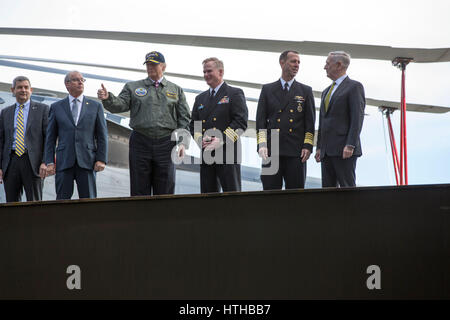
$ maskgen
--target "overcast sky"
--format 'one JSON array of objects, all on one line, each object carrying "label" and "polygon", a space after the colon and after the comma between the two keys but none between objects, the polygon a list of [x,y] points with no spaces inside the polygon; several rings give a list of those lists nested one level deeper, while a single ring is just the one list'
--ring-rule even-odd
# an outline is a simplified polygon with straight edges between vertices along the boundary
[{"label": "overcast sky", "polygon": [[[155,2],[130,0],[126,1],[53,1],[49,0],[31,1],[0,1],[1,27],[57,28],[125,31],[220,36],[302,41],[307,40],[394,46],[399,47],[450,48],[450,1],[334,1],[227,1],[222,3],[207,1],[163,1]],[[166,71],[202,75],[201,61],[208,56],[217,56],[225,61],[225,78],[262,83],[272,82],[281,76],[277,53],[188,47],[115,41],[11,36],[1,35],[0,54],[69,60],[143,68],[142,63],[146,53],[153,50],[162,51],[169,66]],[[431,114],[407,112],[409,184],[450,183],[450,171],[448,164],[450,157],[450,114]],[[394,183],[391,156],[386,146],[381,115],[376,108],[368,105],[362,135],[363,155],[357,163],[357,183],[363,185],[386,185]],[[450,63],[431,63],[427,64],[410,64],[407,69],[406,102],[438,105],[450,107]],[[364,83],[366,97],[396,101],[400,99],[400,72],[387,61],[353,59],[348,71],[350,77]],[[301,55],[301,65],[298,80],[320,91],[330,84],[323,68],[326,57]],[[0,66],[0,82],[10,82],[18,73],[30,76],[33,86],[65,91],[61,76]],[[135,80],[143,78],[145,74],[41,63],[34,64],[89,72]],[[206,90],[204,82],[172,78],[177,83],[186,88]],[[320,166],[311,158],[308,162],[308,175],[320,177]],[[94,95],[101,81],[88,80],[85,91],[89,95]],[[123,84],[104,82],[108,89],[118,95]],[[246,152],[251,164],[258,165],[255,150],[252,146]],[[395,112],[393,120],[395,133],[399,135],[399,113]],[[257,98],[259,90],[244,90],[247,96]],[[256,104],[249,103],[250,117],[254,119]],[[186,94],[191,107],[195,95]]]}]

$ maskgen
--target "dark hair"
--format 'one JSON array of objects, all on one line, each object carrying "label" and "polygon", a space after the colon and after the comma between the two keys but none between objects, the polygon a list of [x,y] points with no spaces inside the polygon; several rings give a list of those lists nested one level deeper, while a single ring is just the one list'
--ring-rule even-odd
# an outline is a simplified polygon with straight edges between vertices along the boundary
[{"label": "dark hair", "polygon": [[286,61],[288,54],[289,53],[291,52],[296,54],[298,55],[300,54],[296,51],[292,50],[287,50],[283,52],[282,52],[279,58],[280,63],[282,61]]}]

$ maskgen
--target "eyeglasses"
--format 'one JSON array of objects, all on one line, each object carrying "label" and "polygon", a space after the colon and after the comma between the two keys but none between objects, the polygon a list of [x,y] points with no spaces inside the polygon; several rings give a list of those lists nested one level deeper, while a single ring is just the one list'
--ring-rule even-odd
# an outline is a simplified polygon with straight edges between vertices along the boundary
[{"label": "eyeglasses", "polygon": [[80,79],[71,79],[68,81],[72,82],[76,83],[77,82],[82,82],[83,83],[87,80],[83,78]]}]

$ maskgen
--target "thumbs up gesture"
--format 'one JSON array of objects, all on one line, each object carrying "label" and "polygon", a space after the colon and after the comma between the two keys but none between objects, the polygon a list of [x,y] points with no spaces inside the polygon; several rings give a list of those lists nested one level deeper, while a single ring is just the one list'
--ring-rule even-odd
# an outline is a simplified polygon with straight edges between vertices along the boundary
[{"label": "thumbs up gesture", "polygon": [[102,87],[98,90],[97,95],[100,100],[104,100],[108,99],[109,95],[108,91],[107,90],[103,84],[102,82],[101,86]]}]

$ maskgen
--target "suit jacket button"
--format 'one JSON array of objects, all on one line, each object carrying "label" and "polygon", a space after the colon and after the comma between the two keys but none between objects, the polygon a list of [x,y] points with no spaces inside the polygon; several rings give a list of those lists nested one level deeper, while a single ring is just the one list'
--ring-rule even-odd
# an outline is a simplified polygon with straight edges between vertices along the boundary
[{"label": "suit jacket button", "polygon": [[293,121],[293,119],[288,120],[292,123]]},{"label": "suit jacket button", "polygon": [[281,113],[282,111],[280,108],[279,112]]},{"label": "suit jacket button", "polygon": [[205,123],[205,120],[202,120],[203,123]]},{"label": "suit jacket button", "polygon": [[213,118],[213,121],[216,121],[216,118]]},{"label": "suit jacket button", "polygon": [[205,131],[204,127],[203,129],[202,129],[204,133]]},{"label": "suit jacket button", "polygon": [[294,130],[290,129],[289,128],[289,132],[292,132]]},{"label": "suit jacket button", "polygon": [[277,122],[280,122],[280,119],[277,119]]},{"label": "suit jacket button", "polygon": [[278,133],[280,130],[279,128],[275,130],[277,130]]},{"label": "suit jacket button", "polygon": [[295,111],[292,109],[290,109],[291,114],[293,112]]}]

